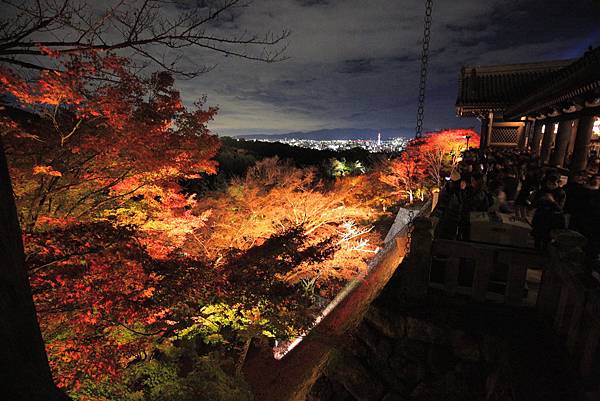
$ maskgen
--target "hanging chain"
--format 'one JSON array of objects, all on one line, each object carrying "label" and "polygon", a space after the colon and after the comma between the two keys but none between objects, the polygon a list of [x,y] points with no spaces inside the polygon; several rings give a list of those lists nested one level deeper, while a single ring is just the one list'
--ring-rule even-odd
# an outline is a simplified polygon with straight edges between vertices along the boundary
[{"label": "hanging chain", "polygon": [[424,112],[426,89],[428,66],[430,41],[432,18],[432,12],[433,0],[425,0],[426,11],[425,12],[423,38],[421,60],[419,91],[417,117],[416,132],[415,137],[419,139],[422,135],[423,128]]},{"label": "hanging chain", "polygon": [[412,240],[413,223],[415,216],[415,211],[411,209],[410,208],[408,213],[407,234],[407,240],[405,246],[405,256],[408,256],[410,253],[411,244]]},{"label": "hanging chain", "polygon": [[[415,138],[421,138],[423,129],[424,112],[426,88],[428,67],[432,16],[432,12],[433,0],[425,0],[425,4],[426,8],[425,12],[423,38],[421,61],[421,65],[418,102],[417,119]],[[414,219],[420,212],[413,210],[409,210],[409,217],[407,227],[407,239],[405,251],[406,256],[410,253],[410,249],[412,238],[412,232],[414,224]]]}]

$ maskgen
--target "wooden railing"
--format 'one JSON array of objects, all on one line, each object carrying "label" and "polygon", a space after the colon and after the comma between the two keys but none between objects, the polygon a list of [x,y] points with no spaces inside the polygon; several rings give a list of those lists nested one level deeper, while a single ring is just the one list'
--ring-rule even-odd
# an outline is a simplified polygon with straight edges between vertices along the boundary
[{"label": "wooden railing", "polygon": [[[526,297],[526,278],[528,269],[542,269],[543,259],[535,250],[526,248],[519,248],[471,242],[436,239],[433,243],[431,253],[434,264],[429,286],[444,289],[450,296],[457,293],[470,296],[474,301],[483,301],[488,300],[502,302],[512,305],[521,305]],[[467,276],[462,281],[458,278],[463,276]]]},{"label": "wooden railing", "polygon": [[566,347],[571,359],[588,386],[600,391],[600,283],[584,268],[583,259],[583,252],[580,246],[584,244],[585,239],[575,232],[562,231],[557,234],[554,245],[550,246],[548,262],[545,267],[537,304],[537,309],[546,321],[550,323]]},{"label": "wooden railing", "polygon": [[[450,296],[465,295],[477,302],[492,301],[514,306],[534,307],[537,313],[559,337],[568,351],[571,359],[590,391],[600,391],[600,283],[584,268],[582,247],[586,240],[579,234],[566,230],[555,232],[555,242],[549,246],[548,253],[543,255],[532,249],[468,242],[437,239],[433,240],[432,223],[426,219],[415,222],[410,259],[416,253],[420,262],[415,262],[407,270],[413,278],[407,281],[423,295],[430,288],[442,289]],[[528,297],[526,280],[528,268],[541,274],[541,282],[533,297]],[[469,273],[467,279],[461,278],[465,270]],[[431,252],[427,255],[429,243]]]}]

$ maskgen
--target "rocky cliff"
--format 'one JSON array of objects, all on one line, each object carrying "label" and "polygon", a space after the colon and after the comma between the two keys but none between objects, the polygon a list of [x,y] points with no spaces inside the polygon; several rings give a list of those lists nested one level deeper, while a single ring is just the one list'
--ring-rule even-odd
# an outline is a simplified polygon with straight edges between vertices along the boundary
[{"label": "rocky cliff", "polygon": [[425,297],[410,299],[403,295],[401,268],[370,308],[364,320],[345,342],[339,346],[323,374],[312,389],[308,401],[424,401],[445,400],[525,401],[576,400],[581,398],[567,364],[553,338],[549,338],[530,310],[491,304],[475,304],[465,299],[453,298],[432,291]]}]

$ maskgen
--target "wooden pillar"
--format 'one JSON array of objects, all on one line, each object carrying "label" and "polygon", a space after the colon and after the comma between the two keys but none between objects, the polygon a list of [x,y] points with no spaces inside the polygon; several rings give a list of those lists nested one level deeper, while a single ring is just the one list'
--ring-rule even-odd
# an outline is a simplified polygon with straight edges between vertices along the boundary
[{"label": "wooden pillar", "polygon": [[574,121],[573,119],[573,127],[570,138],[566,154],[565,162],[565,166],[569,166],[572,158],[573,151],[578,125],[579,120],[575,119]]},{"label": "wooden pillar", "polygon": [[490,111],[487,118],[488,120],[487,128],[486,133],[486,147],[490,147],[491,143],[493,127],[494,113]]},{"label": "wooden pillar", "polygon": [[542,120],[536,120],[534,124],[534,130],[533,137],[531,143],[531,147],[532,153],[535,157],[540,155],[541,143],[543,135],[542,130],[544,125]]},{"label": "wooden pillar", "polygon": [[493,112],[489,111],[488,113],[482,121],[480,136],[480,150],[484,150],[489,147],[491,138],[491,134],[493,126]]},{"label": "wooden pillar", "polygon": [[518,129],[518,140],[517,145],[518,149],[526,149],[528,131],[530,126],[530,122],[529,121],[525,121]]},{"label": "wooden pillar", "polygon": [[558,131],[556,139],[556,144],[552,153],[549,164],[555,166],[563,167],[565,161],[566,155],[574,124],[573,120],[566,120],[559,123]]},{"label": "wooden pillar", "polygon": [[480,150],[483,150],[487,148],[487,144],[486,142],[487,138],[488,120],[487,118],[483,118],[481,122],[480,137]]},{"label": "wooden pillar", "polygon": [[523,135],[522,149],[527,149],[530,143],[535,123],[535,120],[526,119],[526,123]]},{"label": "wooden pillar", "polygon": [[541,142],[540,160],[542,164],[548,163],[550,156],[555,137],[555,131],[553,123],[546,123],[545,126],[545,131],[543,135],[542,144]]},{"label": "wooden pillar", "polygon": [[589,152],[589,148],[592,136],[595,117],[593,116],[582,116],[579,120],[574,146],[572,159],[570,169],[574,171],[584,170],[587,166]]}]

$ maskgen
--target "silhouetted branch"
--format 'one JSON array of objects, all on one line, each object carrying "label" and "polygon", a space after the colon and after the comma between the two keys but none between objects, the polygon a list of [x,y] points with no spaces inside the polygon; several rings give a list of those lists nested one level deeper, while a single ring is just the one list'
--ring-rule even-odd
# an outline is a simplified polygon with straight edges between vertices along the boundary
[{"label": "silhouetted branch", "polygon": [[193,6],[175,1],[153,0],[138,1],[134,0],[120,0],[99,14],[86,1],[30,0],[26,1],[0,0],[0,4],[7,10],[6,17],[0,18],[0,61],[23,68],[42,70],[51,69],[50,57],[63,54],[75,54],[93,51],[103,52],[130,49],[140,58],[180,76],[190,78],[208,71],[214,66],[195,67],[191,70],[181,63],[181,55],[173,55],[172,49],[194,48],[250,60],[265,62],[277,62],[285,59],[286,42],[290,32],[285,29],[279,33],[268,32],[263,35],[248,32],[232,33],[220,28],[220,21],[228,14],[235,18],[234,11],[249,4],[241,0],[211,0]]}]

